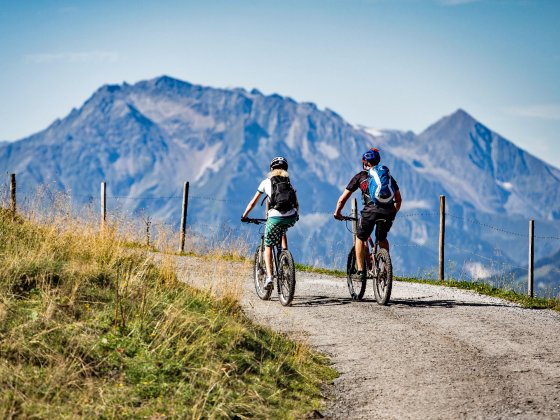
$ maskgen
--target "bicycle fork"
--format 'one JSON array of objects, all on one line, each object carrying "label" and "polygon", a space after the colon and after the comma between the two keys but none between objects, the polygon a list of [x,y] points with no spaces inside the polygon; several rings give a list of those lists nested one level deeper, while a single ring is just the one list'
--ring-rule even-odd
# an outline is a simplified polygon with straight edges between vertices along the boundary
[{"label": "bicycle fork", "polygon": [[373,242],[370,237],[368,240],[369,245],[368,250],[371,249],[371,252],[368,252],[367,258],[367,262],[369,266],[368,268],[368,272],[370,273],[372,278],[375,279],[377,275],[377,263],[376,259],[377,247],[377,243],[373,243]]}]

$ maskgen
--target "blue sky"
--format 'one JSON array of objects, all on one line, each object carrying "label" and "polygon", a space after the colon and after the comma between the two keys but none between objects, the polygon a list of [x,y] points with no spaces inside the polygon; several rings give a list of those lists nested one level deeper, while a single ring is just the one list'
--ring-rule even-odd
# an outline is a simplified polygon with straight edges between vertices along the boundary
[{"label": "blue sky", "polygon": [[16,140],[42,129],[81,105],[99,86],[109,83],[135,82],[165,74],[194,83],[218,87],[255,87],[267,94],[277,93],[335,110],[350,122],[381,129],[392,128],[419,132],[443,116],[461,108],[513,142],[560,168],[560,1],[553,0],[289,0],[113,1],[0,0],[0,140]]}]

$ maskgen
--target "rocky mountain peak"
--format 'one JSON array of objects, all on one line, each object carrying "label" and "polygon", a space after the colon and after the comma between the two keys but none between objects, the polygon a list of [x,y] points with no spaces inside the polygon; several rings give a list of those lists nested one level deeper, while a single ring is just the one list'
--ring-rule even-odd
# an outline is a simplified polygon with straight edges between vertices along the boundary
[{"label": "rocky mountain peak", "polygon": [[[560,204],[558,172],[499,136],[461,109],[443,118],[418,135],[411,132],[392,130],[373,131],[350,125],[336,111],[318,109],[314,103],[301,103],[278,94],[264,95],[258,90],[222,89],[195,85],[167,76],[131,84],[106,85],[97,90],[82,106],[46,130],[18,142],[0,145],[0,170],[16,172],[20,181],[32,187],[49,180],[79,196],[98,194],[99,181],[106,180],[113,195],[147,197],[124,202],[128,210],[148,213],[160,220],[173,223],[180,217],[180,204],[157,198],[178,196],[184,181],[191,182],[190,223],[229,224],[241,214],[274,155],[285,155],[290,163],[290,175],[298,190],[302,212],[300,221],[293,231],[295,257],[300,261],[332,266],[333,244],[344,244],[348,236],[344,226],[333,222],[331,215],[337,199],[352,176],[360,169],[359,160],[362,152],[373,146],[382,147],[383,158],[398,181],[404,200],[404,211],[436,211],[440,194],[446,194],[452,212],[495,224],[497,214],[503,227],[525,222],[527,217],[534,217],[553,232],[560,230],[547,222],[557,216]],[[434,259],[434,251],[426,245],[437,229],[436,217],[400,220],[391,232],[393,241],[410,247],[395,248],[395,260],[400,273],[414,273]],[[496,236],[482,237],[470,226],[459,224],[450,227],[459,247],[481,247],[491,253]],[[518,248],[513,247],[504,253],[513,260],[522,256]],[[558,249],[539,249],[543,256]]]}]

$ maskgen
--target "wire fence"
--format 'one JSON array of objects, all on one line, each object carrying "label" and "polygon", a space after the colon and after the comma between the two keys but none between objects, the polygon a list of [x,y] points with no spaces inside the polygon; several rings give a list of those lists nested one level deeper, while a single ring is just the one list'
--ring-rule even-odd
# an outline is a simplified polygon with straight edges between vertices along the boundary
[{"label": "wire fence", "polygon": [[[471,281],[484,281],[496,286],[523,291],[529,270],[526,262],[529,233],[491,224],[468,216],[445,212],[450,233],[446,239],[446,276]],[[228,211],[246,207],[238,200],[224,199],[202,194],[190,194],[188,198],[190,210],[194,209],[189,216],[188,233],[199,242],[198,248],[207,250],[230,243],[248,252],[258,233],[250,227],[239,224],[239,216]],[[425,278],[436,278],[436,258],[438,250],[437,225],[433,220],[440,217],[440,211],[403,211],[398,214],[395,231],[396,237],[390,241],[395,267],[405,267],[411,256],[427,263],[415,272],[403,273]],[[143,232],[147,242],[154,241],[160,231],[172,231],[177,229],[183,195],[179,188],[175,193],[160,195],[126,195],[110,194],[105,196],[109,213],[130,216],[137,219],[138,230]],[[37,188],[17,187],[17,207],[25,210],[44,211],[64,200],[71,201],[75,207],[89,206],[93,215],[98,208],[99,194],[77,194],[70,190],[59,189],[54,186],[43,185]],[[317,245],[309,246],[299,254],[304,263],[344,269],[348,240],[321,238],[322,246],[318,251],[320,257],[312,254]],[[560,282],[560,270],[551,263],[538,270],[536,281],[540,294],[557,295]],[[500,246],[495,243],[491,245],[485,240],[478,243],[467,242],[460,236],[466,226],[477,228],[510,240],[503,239]],[[560,249],[560,236],[541,234],[533,236],[535,240],[551,242],[546,249],[552,252]],[[305,229],[297,230],[297,224],[293,231],[291,242],[309,244],[310,238]],[[319,211],[302,213],[302,220],[307,220],[332,218],[332,211]],[[214,214],[208,206],[214,203],[225,205],[230,218],[224,218],[221,211]],[[1,187],[0,196],[7,207],[11,198],[9,187]],[[414,229],[420,229],[419,235],[415,238]],[[67,211],[81,213],[80,208]]]},{"label": "wire fence", "polygon": [[[464,238],[456,233],[465,231],[456,227],[454,232],[446,234],[445,245],[445,270],[448,278],[459,280],[483,282],[499,288],[510,289],[520,293],[527,293],[529,268],[528,263],[528,241],[530,236],[528,231],[521,232],[483,222],[471,217],[458,215],[451,212],[445,212],[448,228],[453,227],[453,222],[459,222],[463,226],[471,227],[475,226],[495,238],[495,234],[507,239],[501,239],[501,244],[489,243],[488,239],[465,243]],[[438,232],[430,232],[416,241],[408,229],[409,236],[398,235],[391,240],[391,254],[399,273],[399,266],[404,266],[412,253],[423,254],[424,267],[415,271],[409,271],[404,275],[428,279],[436,279],[438,275],[437,259],[438,247]],[[560,269],[547,264],[544,268],[536,270],[536,295],[551,297],[560,296]],[[394,226],[398,228],[398,222],[406,221],[432,228],[437,228],[434,219],[440,217],[440,211],[410,211],[399,213]],[[560,248],[558,235],[533,235],[534,240],[555,242],[548,247],[549,251],[542,254],[548,255]],[[332,216],[332,212],[316,212],[306,213],[306,216]],[[343,261],[338,268],[344,268]]]}]

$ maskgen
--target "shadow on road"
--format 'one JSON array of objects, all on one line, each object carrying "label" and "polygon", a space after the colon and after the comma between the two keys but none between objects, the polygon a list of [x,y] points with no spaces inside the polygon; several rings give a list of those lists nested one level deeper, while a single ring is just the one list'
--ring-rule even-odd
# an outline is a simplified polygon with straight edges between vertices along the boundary
[{"label": "shadow on road", "polygon": [[451,300],[442,300],[438,299],[434,300],[403,299],[391,299],[388,305],[415,307],[415,308],[434,307],[454,308],[455,307],[506,307],[510,305],[495,303],[484,303],[466,302]]},{"label": "shadow on road", "polygon": [[[388,306],[419,308],[430,308],[437,307],[444,308],[467,307],[506,307],[509,305],[496,303],[484,303],[466,302],[453,300],[421,298],[412,299],[400,298],[395,299],[391,299]],[[365,298],[358,301],[354,301],[349,297],[338,297],[318,295],[313,296],[295,296],[291,307],[309,307],[334,306],[352,304],[356,305],[365,304],[377,304],[374,298]],[[272,296],[271,301],[278,301],[277,297]]]},{"label": "shadow on road", "polygon": [[325,306],[344,305],[349,304],[353,302],[350,297],[344,297],[320,296],[305,296],[299,297],[295,296],[292,306],[297,307],[321,306]]}]

